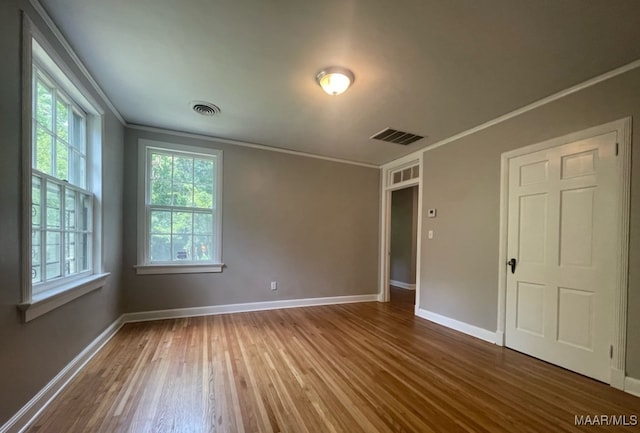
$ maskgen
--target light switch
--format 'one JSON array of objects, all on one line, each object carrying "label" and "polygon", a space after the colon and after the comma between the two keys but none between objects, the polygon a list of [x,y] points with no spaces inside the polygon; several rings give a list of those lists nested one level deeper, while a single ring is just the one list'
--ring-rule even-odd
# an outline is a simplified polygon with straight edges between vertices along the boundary
[{"label": "light switch", "polygon": [[429,230],[428,233],[428,239],[433,239],[433,234],[434,236],[433,230]]}]

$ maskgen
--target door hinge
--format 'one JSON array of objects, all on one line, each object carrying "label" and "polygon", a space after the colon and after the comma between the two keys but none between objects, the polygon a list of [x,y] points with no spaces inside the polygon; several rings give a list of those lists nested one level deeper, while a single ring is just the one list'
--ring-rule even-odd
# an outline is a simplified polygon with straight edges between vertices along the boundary
[{"label": "door hinge", "polygon": [[616,143],[615,148],[615,154],[616,156],[619,155],[619,143]]},{"label": "door hinge", "polygon": [[613,345],[610,345],[610,359],[614,358],[613,357]]}]

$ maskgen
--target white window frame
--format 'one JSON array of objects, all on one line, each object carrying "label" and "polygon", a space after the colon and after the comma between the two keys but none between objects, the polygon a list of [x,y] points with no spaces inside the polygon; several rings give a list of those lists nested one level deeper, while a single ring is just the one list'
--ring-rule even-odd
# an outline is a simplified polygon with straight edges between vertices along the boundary
[{"label": "white window frame", "polygon": [[[30,321],[85,294],[103,287],[109,274],[104,272],[102,261],[102,152],[103,118],[104,112],[43,35],[26,15],[23,15],[22,78],[22,169],[21,181],[22,189],[21,247],[22,301],[18,306],[22,312],[24,321]],[[50,281],[42,292],[34,294],[31,275],[32,235],[32,175],[33,103],[33,67],[34,63],[85,116],[86,148],[86,166],[87,176],[85,190],[93,194],[92,201],[91,224],[92,230],[91,253],[91,265],[89,271]],[[82,190],[84,189],[69,184],[71,190]]]},{"label": "white window frame", "polygon": [[[215,273],[222,272],[224,265],[222,261],[222,188],[223,154],[222,150],[202,147],[190,146],[179,144],[140,139],[138,143],[138,246],[138,263],[135,268],[138,275],[153,274],[177,274],[200,273]],[[213,210],[214,222],[212,231],[214,238],[212,248],[216,254],[208,261],[163,262],[151,263],[149,250],[150,238],[150,193],[149,174],[150,154],[153,150],[170,153],[181,152],[195,157],[200,156],[208,158],[216,157],[216,167],[214,191],[216,197]]]}]

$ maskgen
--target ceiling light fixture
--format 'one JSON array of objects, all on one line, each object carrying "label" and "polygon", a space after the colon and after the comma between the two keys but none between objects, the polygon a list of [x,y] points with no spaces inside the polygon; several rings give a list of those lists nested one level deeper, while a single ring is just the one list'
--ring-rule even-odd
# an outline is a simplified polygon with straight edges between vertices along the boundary
[{"label": "ceiling light fixture", "polygon": [[339,67],[328,67],[317,73],[316,80],[325,92],[330,95],[338,95],[347,90],[350,85],[354,82],[355,78],[353,72],[345,68]]}]

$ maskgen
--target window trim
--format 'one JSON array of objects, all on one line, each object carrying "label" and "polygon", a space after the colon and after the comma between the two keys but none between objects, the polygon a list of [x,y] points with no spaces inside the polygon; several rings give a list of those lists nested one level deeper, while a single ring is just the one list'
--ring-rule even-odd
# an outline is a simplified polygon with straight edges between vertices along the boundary
[{"label": "window trim", "polygon": [[[104,131],[104,111],[62,59],[44,35],[23,11],[22,20],[22,142],[21,167],[21,246],[20,250],[21,274],[21,302],[18,306],[24,321],[28,322],[81,296],[104,286],[110,273],[104,272],[102,260],[102,243],[103,233],[101,204],[102,200],[102,139]],[[92,226],[93,230],[92,273],[73,276],[60,281],[58,285],[36,295],[32,294],[31,269],[31,206],[32,182],[33,86],[34,60],[37,67],[56,83],[65,97],[71,99],[73,104],[81,109],[85,114],[86,150],[87,166],[91,165],[91,170],[87,170],[87,176],[85,189],[93,194]]]},{"label": "window trim", "polygon": [[[222,195],[223,167],[223,151],[219,149],[191,146],[181,144],[142,139],[138,140],[138,179],[137,240],[137,263],[134,267],[137,275],[164,274],[215,273],[221,273],[225,265],[222,261],[222,219],[223,199]],[[214,248],[218,252],[217,256],[210,262],[191,261],[183,263],[150,263],[148,250],[149,240],[147,205],[149,186],[147,182],[148,176],[148,149],[155,149],[171,152],[183,152],[211,157],[216,156],[216,182],[215,186],[216,206],[214,213],[216,222],[213,229],[216,244]]]}]

